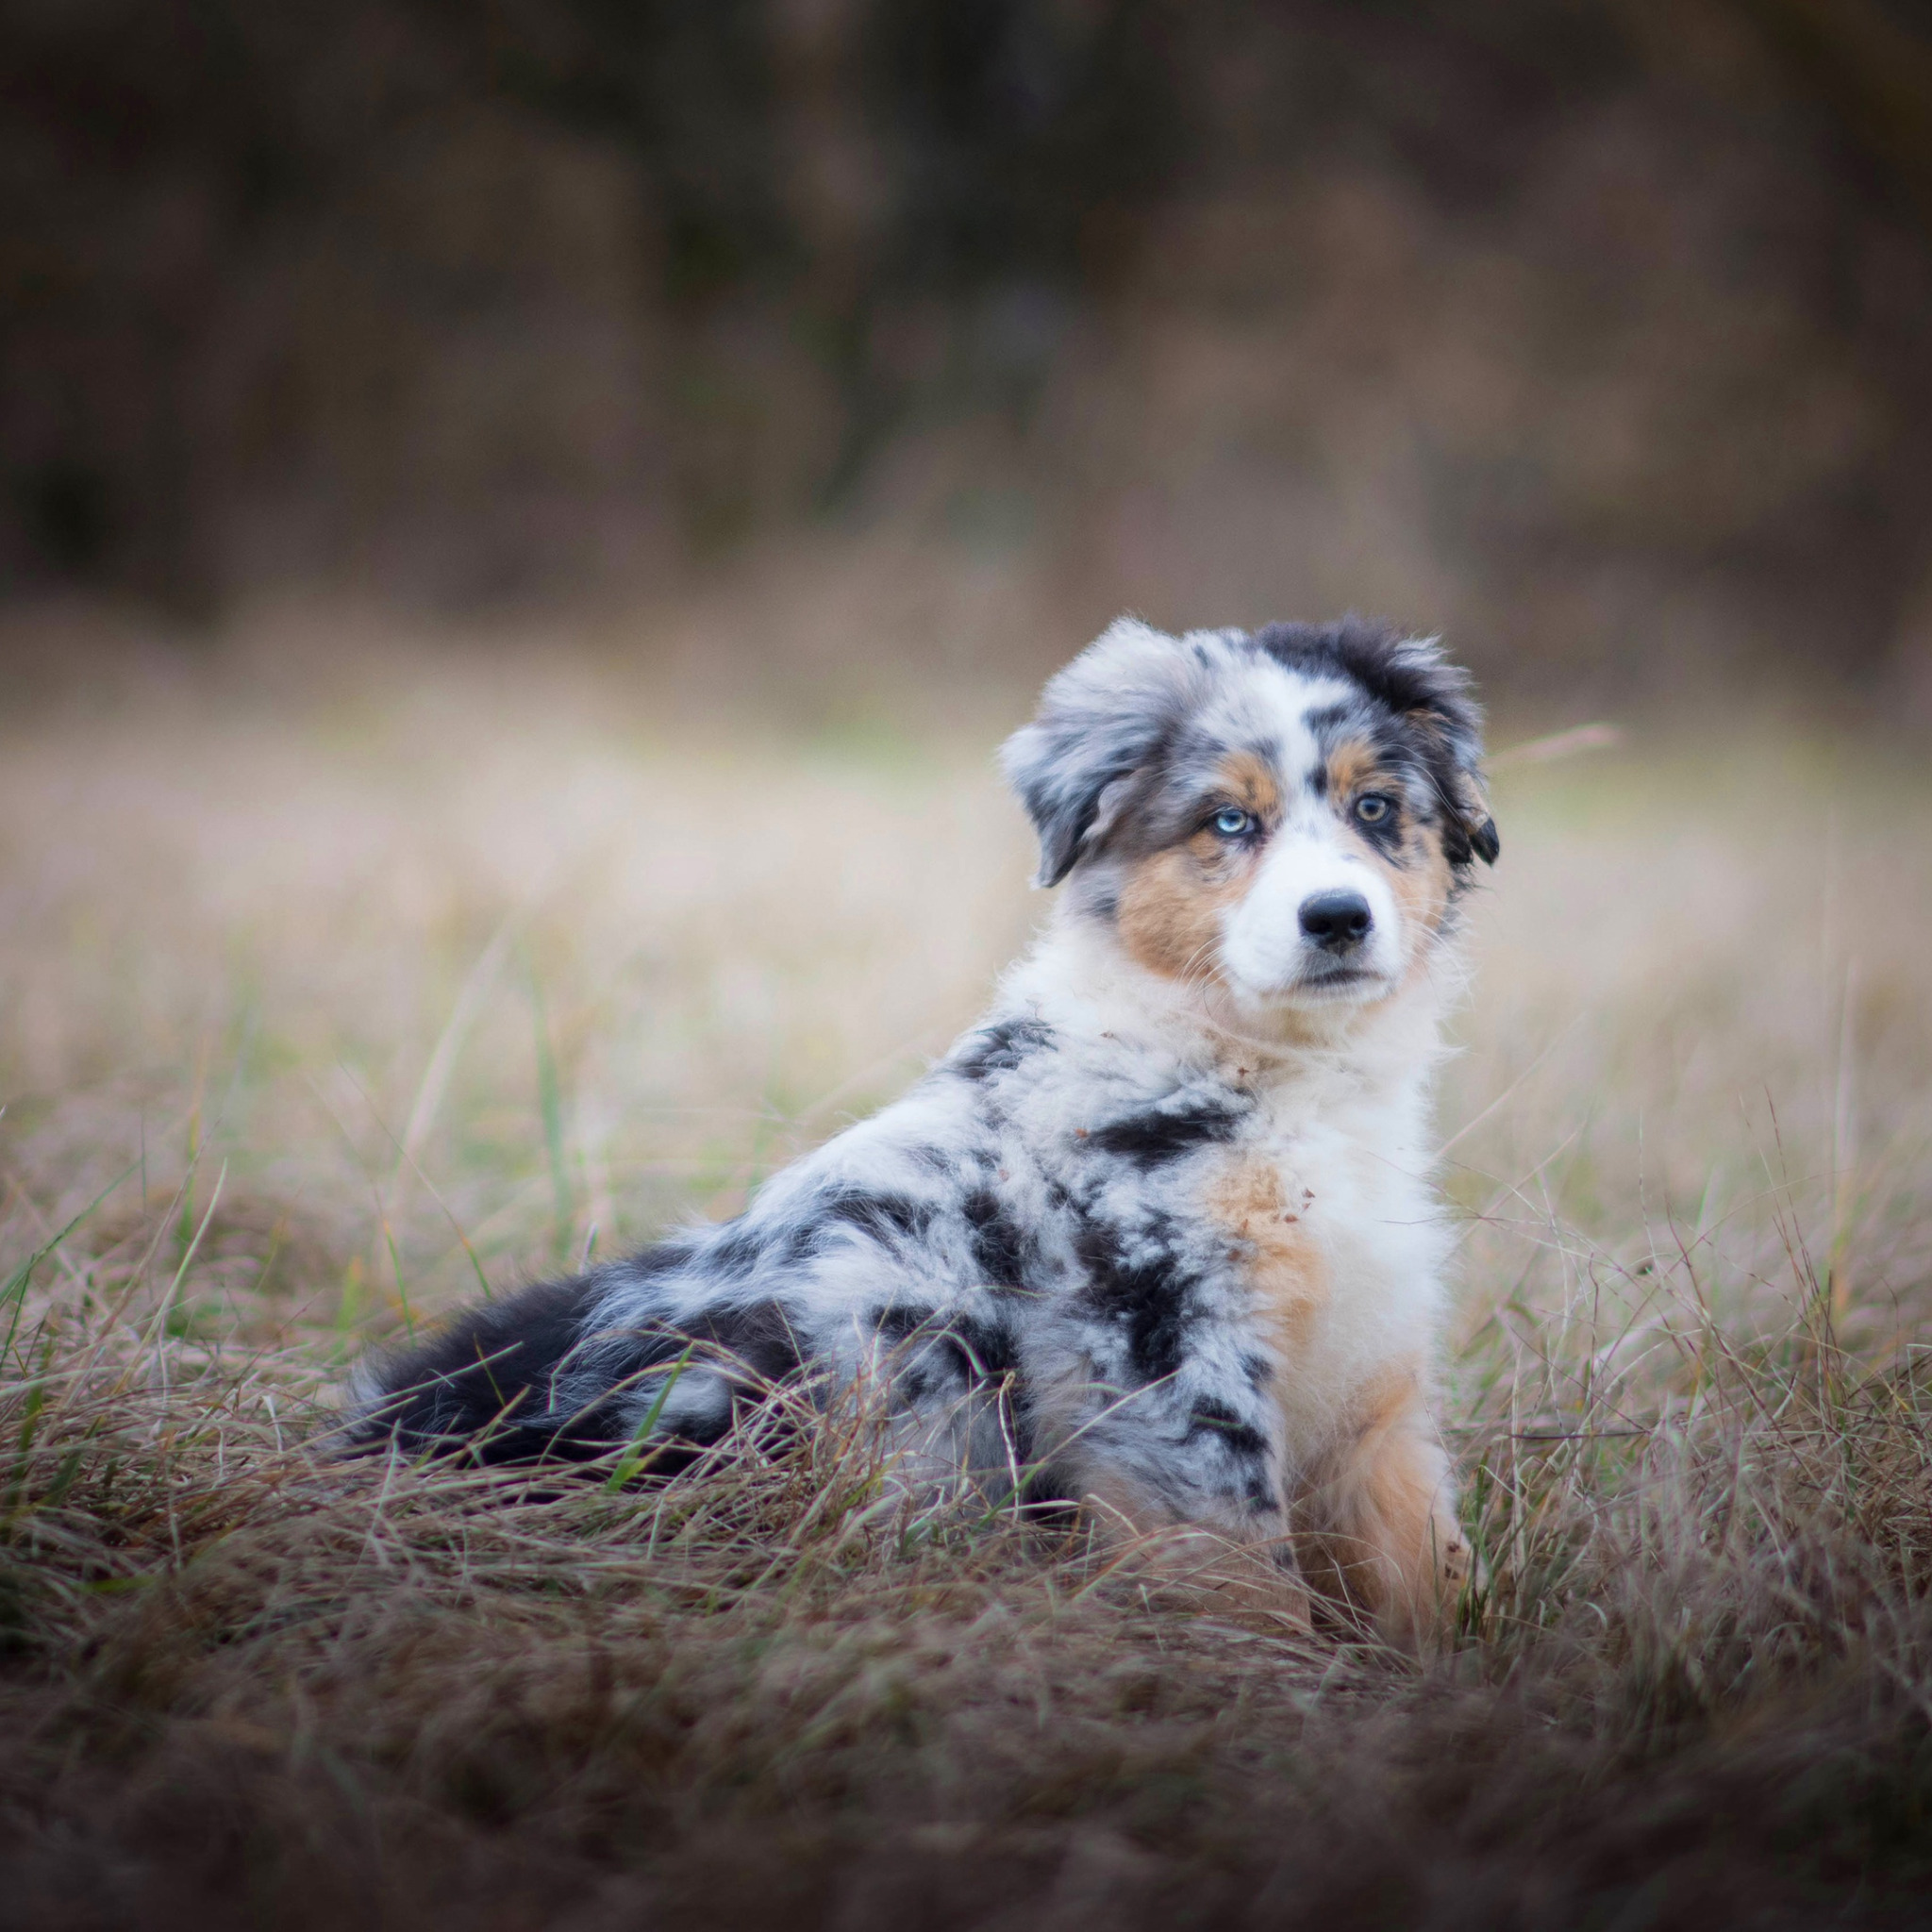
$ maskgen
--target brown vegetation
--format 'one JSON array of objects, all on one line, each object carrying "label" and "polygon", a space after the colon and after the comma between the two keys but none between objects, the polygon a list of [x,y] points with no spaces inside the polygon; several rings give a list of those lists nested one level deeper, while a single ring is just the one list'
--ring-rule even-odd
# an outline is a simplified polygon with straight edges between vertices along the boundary
[{"label": "brown vegetation", "polygon": [[1924,1375],[1932,988],[1924,939],[1932,790],[1825,741],[1667,744],[1497,770],[1504,861],[1472,910],[1476,982],[1444,1097],[1448,1187],[1465,1221],[1464,1301],[1446,1404],[1486,1580],[1469,1593],[1455,1654],[1421,1671],[1356,1644],[1245,1634],[1155,1595],[1082,1541],[957,1501],[914,1512],[892,1501],[863,1401],[787,1441],[767,1427],[689,1476],[557,1486],[324,1458],[321,1439],[354,1353],[479,1291],[640,1239],[676,1212],[727,1213],[762,1172],[902,1082],[964,1022],[1029,920],[1024,828],[993,786],[981,732],[746,737],[571,664],[506,658],[290,698],[234,670],[70,702],[0,746],[1,1237],[0,1851],[8,1923],[36,1925],[625,1924],[1701,1926],[1911,1923],[1928,1853],[1932,1399]]}]

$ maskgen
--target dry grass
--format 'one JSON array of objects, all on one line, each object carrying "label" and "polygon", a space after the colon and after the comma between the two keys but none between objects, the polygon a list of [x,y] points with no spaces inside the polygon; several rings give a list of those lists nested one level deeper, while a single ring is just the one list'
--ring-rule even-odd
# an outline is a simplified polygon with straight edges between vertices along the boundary
[{"label": "dry grass", "polygon": [[42,711],[0,743],[0,1825],[7,1922],[39,1925],[625,1924],[1645,1926],[1909,1922],[1932,1848],[1932,1489],[1929,881],[1932,786],[1857,751],[1768,737],[1499,772],[1505,861],[1474,914],[1477,987],[1444,1097],[1467,1277],[1449,1409],[1491,1576],[1455,1656],[1421,1674],[1364,1651],[1251,1638],[1144,1598],[1070,1541],[955,1505],[910,1518],[891,1504],[864,1410],[675,1482],[530,1493],[500,1479],[320,1462],[310,1447],[354,1351],[475,1291],[639,1240],[675,1214],[729,1212],[762,1172],[901,1085],[970,1013],[1029,923],[1024,831],[991,783],[986,732],[744,740],[652,708],[624,683],[512,660],[292,698],[222,674]]}]

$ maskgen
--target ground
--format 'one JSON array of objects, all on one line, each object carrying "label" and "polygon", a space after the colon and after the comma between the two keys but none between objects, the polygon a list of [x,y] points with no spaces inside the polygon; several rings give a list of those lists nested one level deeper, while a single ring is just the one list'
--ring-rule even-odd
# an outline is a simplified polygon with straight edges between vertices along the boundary
[{"label": "ground", "polygon": [[1932,1876],[1932,1417],[1924,1364],[1932,1306],[1932,780],[1848,730],[1626,724],[1622,744],[1543,758],[1504,717],[1494,788],[1503,859],[1469,909],[1470,986],[1442,1077],[1443,1183],[1462,1230],[1446,1416],[1486,1573],[1450,1655],[1420,1670],[1361,1645],[1244,1633],[1141,1591],[1079,1541],[957,1507],[909,1516],[891,1500],[867,1411],[667,1486],[627,1480],[513,1493],[476,1476],[330,1462],[319,1447],[354,1357],[475,1294],[636,1243],[678,1216],[728,1214],[774,1166],[900,1088],[965,1023],[1040,914],[1025,830],[990,759],[1024,692],[897,720],[858,711],[783,723],[611,666],[503,645],[458,658],[426,647],[296,677],[248,653],[152,656],[41,693],[0,726],[0,1919],[26,1926],[756,1925],[1639,1927],[1910,1923]]}]

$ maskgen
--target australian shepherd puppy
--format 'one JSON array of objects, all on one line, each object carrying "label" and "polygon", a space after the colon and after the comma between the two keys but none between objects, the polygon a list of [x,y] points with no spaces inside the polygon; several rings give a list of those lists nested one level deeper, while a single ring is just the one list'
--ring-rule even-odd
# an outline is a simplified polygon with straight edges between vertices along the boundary
[{"label": "australian shepherd puppy", "polygon": [[1444,1227],[1431,1187],[1427,1090],[1454,974],[1450,941],[1474,862],[1498,854],[1480,778],[1480,712],[1435,644],[1354,620],[1170,636],[1124,619],[1047,684],[1038,716],[1007,743],[1003,762],[1040,836],[1040,885],[1063,889],[1040,942],[1005,978],[991,1009],[906,1096],[777,1174],[735,1221],[680,1230],[634,1257],[479,1307],[371,1374],[358,1433],[412,1453],[456,1446],[482,1461],[597,1457],[636,1441],[657,1469],[718,1439],[773,1384],[802,1370],[833,1388],[885,1375],[907,1480],[969,1480],[1085,1506],[1108,1535],[1263,1615],[1307,1620],[1308,1585],[1401,1643],[1426,1641],[1469,1564],[1430,1403],[1443,1300]]}]

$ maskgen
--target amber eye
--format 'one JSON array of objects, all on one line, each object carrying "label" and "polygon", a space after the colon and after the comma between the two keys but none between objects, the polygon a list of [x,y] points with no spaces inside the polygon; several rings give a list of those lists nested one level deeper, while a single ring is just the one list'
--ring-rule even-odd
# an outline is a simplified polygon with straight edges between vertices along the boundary
[{"label": "amber eye", "polygon": [[1357,800],[1355,807],[1355,816],[1361,824],[1372,824],[1385,821],[1393,810],[1393,801],[1384,794],[1367,793]]},{"label": "amber eye", "polygon": [[1223,837],[1233,838],[1241,836],[1252,827],[1254,820],[1251,814],[1240,808],[1229,807],[1219,810],[1211,821],[1212,828]]}]

